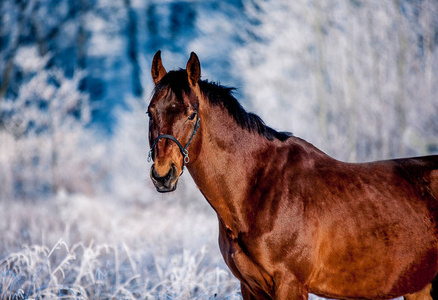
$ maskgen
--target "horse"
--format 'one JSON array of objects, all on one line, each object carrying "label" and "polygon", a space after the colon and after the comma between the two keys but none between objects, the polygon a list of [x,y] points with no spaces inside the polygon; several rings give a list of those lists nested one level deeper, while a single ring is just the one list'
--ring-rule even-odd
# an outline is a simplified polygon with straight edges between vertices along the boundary
[{"label": "horse", "polygon": [[177,181],[186,167],[202,194],[217,214],[219,225],[219,245],[222,256],[232,273],[240,280],[242,299],[308,299],[308,293],[330,298],[347,299],[387,299],[403,296],[407,299],[438,299],[438,284],[436,278],[438,267],[438,155],[361,163],[347,163],[336,160],[307,142],[286,132],[279,132],[266,125],[257,115],[247,112],[234,97],[231,89],[201,78],[201,66],[197,55],[192,52],[185,69],[166,72],[158,50],[152,61],[151,74],[155,85],[147,112],[149,116],[149,159],[154,160],[149,173],[157,192],[171,192],[177,188]]}]

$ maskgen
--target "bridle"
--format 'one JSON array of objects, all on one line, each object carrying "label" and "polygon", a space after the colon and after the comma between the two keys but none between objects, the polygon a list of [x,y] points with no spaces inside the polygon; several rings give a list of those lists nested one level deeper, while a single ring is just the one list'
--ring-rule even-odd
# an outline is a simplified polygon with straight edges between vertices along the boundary
[{"label": "bridle", "polygon": [[158,136],[153,143],[148,154],[148,162],[152,161],[152,156],[155,146],[160,139],[169,139],[176,143],[179,148],[181,153],[183,156],[183,162],[181,175],[184,170],[184,164],[186,164],[190,162],[189,153],[188,149],[187,149],[196,133],[200,125],[200,120],[198,112],[197,114],[197,120],[193,131],[187,143],[183,148],[182,144],[173,136],[168,134],[163,134]]}]

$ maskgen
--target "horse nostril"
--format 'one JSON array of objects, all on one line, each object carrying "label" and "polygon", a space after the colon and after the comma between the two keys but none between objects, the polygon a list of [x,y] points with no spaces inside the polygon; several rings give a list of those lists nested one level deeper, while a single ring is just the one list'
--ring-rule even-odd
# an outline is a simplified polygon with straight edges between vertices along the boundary
[{"label": "horse nostril", "polygon": [[173,163],[172,165],[168,172],[164,176],[160,176],[156,170],[155,169],[154,164],[151,168],[151,175],[153,179],[164,184],[168,182],[172,181],[173,178],[176,177],[177,173],[177,169],[175,165]]},{"label": "horse nostril", "polygon": [[173,172],[173,176],[175,176],[176,177],[178,173],[177,168],[175,164],[172,164],[171,169],[172,174]]}]

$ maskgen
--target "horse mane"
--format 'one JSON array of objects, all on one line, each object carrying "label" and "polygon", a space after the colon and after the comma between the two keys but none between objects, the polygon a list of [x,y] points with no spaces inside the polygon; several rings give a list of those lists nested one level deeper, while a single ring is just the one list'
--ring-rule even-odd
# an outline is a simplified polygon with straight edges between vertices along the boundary
[{"label": "horse mane", "polygon": [[[217,83],[211,82],[207,80],[200,80],[198,83],[201,91],[212,105],[219,105],[225,108],[239,126],[251,132],[256,132],[269,140],[279,139],[281,142],[286,140],[293,135],[288,132],[279,132],[266,125],[260,117],[255,114],[246,112],[244,109],[233,95],[234,88],[224,87]],[[182,69],[177,71],[169,71],[155,87],[155,92],[159,92],[168,87],[170,87],[173,93],[179,98],[183,97],[182,93],[189,95],[191,90],[188,81],[186,70]]]}]

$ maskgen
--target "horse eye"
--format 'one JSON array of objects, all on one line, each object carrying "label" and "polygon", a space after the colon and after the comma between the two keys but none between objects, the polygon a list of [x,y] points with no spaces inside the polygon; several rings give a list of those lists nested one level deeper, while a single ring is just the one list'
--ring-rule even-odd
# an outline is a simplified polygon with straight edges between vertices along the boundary
[{"label": "horse eye", "polygon": [[188,120],[193,120],[195,118],[196,114],[196,112],[194,112],[189,116]]}]

